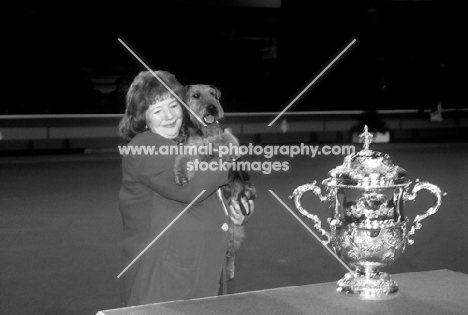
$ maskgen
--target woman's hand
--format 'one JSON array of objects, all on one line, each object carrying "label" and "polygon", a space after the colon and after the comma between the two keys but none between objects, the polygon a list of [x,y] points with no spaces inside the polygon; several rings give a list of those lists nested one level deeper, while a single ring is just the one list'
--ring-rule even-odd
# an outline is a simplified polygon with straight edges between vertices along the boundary
[{"label": "woman's hand", "polygon": [[247,222],[254,210],[254,201],[252,200],[247,200],[246,198],[242,198],[241,201],[243,206],[247,213],[248,214],[244,216],[241,210],[240,206],[239,201],[236,200],[232,200],[229,204],[230,214],[231,221],[235,224],[240,225],[247,223]]}]

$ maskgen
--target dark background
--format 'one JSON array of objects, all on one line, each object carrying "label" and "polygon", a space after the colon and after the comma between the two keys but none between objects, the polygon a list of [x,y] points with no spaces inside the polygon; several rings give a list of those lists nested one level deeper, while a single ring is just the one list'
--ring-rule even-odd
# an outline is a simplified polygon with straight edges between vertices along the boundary
[{"label": "dark background", "polygon": [[466,95],[462,93],[465,72],[463,42],[466,38],[465,16],[461,8],[447,1],[269,1],[198,1],[155,1],[149,5],[137,2],[99,4],[71,3],[19,5],[4,10],[3,15],[5,21],[3,43],[5,75],[8,83],[0,109],[0,114],[93,113],[124,113],[123,93],[113,92],[119,84],[125,89],[137,73],[146,69],[118,42],[119,37],[154,70],[163,69],[174,73],[182,84],[208,83],[216,85],[222,91],[225,110],[229,112],[279,112],[336,57],[354,39],[358,40],[289,110],[294,111],[327,110],[436,108],[440,100],[445,108],[459,108],[466,104]]}]

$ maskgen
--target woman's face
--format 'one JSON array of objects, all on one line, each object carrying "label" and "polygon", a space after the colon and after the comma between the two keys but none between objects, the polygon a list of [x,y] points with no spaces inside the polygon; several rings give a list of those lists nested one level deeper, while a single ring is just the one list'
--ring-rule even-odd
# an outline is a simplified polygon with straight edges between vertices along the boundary
[{"label": "woman's face", "polygon": [[149,107],[146,112],[146,118],[147,124],[151,131],[160,135],[165,138],[169,139],[173,139],[177,137],[179,133],[182,121],[183,115],[182,108],[178,101],[174,98],[170,97],[170,98],[157,102]]}]

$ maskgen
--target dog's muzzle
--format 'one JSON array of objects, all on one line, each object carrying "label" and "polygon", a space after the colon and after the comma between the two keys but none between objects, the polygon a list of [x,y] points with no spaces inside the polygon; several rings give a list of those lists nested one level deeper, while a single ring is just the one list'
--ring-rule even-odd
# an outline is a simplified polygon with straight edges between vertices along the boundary
[{"label": "dog's muzzle", "polygon": [[213,105],[209,105],[206,109],[207,114],[203,117],[204,122],[208,124],[212,124],[215,120],[218,114],[218,109]]}]

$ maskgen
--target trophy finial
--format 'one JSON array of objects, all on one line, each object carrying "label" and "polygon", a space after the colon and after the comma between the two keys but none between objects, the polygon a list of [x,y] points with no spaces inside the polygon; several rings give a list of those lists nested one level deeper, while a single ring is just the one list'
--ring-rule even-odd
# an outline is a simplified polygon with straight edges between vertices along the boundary
[{"label": "trophy finial", "polygon": [[363,139],[364,145],[363,147],[365,151],[367,151],[369,150],[369,146],[372,141],[373,137],[373,134],[369,132],[368,131],[368,126],[366,125],[365,124],[364,131],[361,135],[360,133],[359,138],[362,139]]}]

